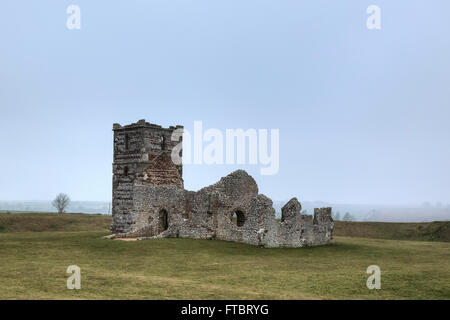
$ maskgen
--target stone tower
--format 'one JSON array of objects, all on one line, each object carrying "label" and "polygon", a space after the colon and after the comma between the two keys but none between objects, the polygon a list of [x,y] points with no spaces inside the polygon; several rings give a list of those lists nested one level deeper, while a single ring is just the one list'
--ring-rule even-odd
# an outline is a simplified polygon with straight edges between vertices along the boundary
[{"label": "stone tower", "polygon": [[[113,195],[112,210],[113,222],[111,228],[113,232],[128,232],[135,219],[135,193],[136,186],[166,186],[183,189],[184,187],[182,176],[181,152],[178,152],[180,161],[175,164],[171,157],[172,151],[176,152],[182,141],[183,126],[179,126],[164,128],[159,125],[149,123],[144,120],[140,120],[136,123],[124,126],[113,124],[114,140],[113,173]],[[172,142],[172,137],[177,138]]]}]

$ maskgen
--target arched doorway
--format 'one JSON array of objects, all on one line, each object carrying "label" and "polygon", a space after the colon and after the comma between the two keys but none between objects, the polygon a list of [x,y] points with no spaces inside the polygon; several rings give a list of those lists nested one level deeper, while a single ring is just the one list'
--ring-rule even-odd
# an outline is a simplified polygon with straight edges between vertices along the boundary
[{"label": "arched doorway", "polygon": [[233,213],[232,218],[232,220],[238,227],[242,227],[245,223],[245,215],[242,211],[238,210],[237,210]]},{"label": "arched doorway", "polygon": [[168,214],[167,210],[163,209],[159,211],[159,231],[162,232],[168,229],[169,224],[168,219]]}]

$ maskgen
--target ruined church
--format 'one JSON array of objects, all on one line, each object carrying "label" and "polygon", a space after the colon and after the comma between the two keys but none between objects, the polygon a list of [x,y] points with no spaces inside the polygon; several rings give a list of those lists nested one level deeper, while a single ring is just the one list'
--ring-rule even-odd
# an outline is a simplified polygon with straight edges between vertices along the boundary
[{"label": "ruined church", "polygon": [[174,237],[204,239],[216,239],[239,242],[265,247],[299,247],[328,244],[333,238],[333,221],[331,215],[331,208],[316,208],[313,215],[301,214],[301,205],[295,197],[287,202],[282,209],[281,220],[276,218],[272,201],[264,195],[258,193],[258,187],[254,179],[243,170],[235,171],[214,184],[197,191],[185,191],[182,175],[182,164],[172,161],[172,152],[182,140],[172,141],[171,137],[175,130],[182,131],[184,127],[178,126],[166,128],[141,120],[136,123],[124,126],[113,124],[114,140],[112,218],[111,230],[117,238],[128,237],[145,238]]}]

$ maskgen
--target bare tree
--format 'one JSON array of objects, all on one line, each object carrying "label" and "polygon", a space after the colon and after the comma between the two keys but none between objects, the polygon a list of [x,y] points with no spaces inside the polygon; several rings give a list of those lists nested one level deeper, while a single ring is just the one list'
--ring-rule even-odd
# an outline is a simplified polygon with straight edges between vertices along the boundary
[{"label": "bare tree", "polygon": [[352,215],[348,212],[346,212],[343,218],[344,221],[354,221],[355,219],[353,215]]},{"label": "bare tree", "polygon": [[69,196],[63,193],[59,193],[53,201],[52,204],[58,211],[58,213],[64,213],[65,209],[66,209],[70,202],[70,200]]},{"label": "bare tree", "polygon": [[340,212],[335,213],[337,214],[333,214],[333,220],[340,220]]}]

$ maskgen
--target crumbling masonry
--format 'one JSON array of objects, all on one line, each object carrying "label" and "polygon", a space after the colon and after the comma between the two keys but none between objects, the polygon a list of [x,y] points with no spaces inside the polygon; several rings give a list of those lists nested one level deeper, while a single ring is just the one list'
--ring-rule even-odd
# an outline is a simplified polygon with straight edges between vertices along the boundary
[{"label": "crumbling masonry", "polygon": [[173,163],[171,156],[172,150],[182,141],[171,141],[173,131],[182,132],[183,126],[165,128],[141,120],[136,123],[125,126],[114,124],[113,200],[111,229],[116,237],[177,237],[203,239],[218,239],[239,242],[266,247],[298,247],[327,244],[333,239],[333,221],[331,217],[331,208],[314,209],[314,216],[301,214],[301,205],[296,198],[291,199],[282,209],[281,221],[276,219],[272,201],[264,195],[258,193],[258,188],[254,179],[242,170],[236,171],[223,178],[215,184],[204,188],[196,192],[184,190],[182,175],[182,165]]}]

